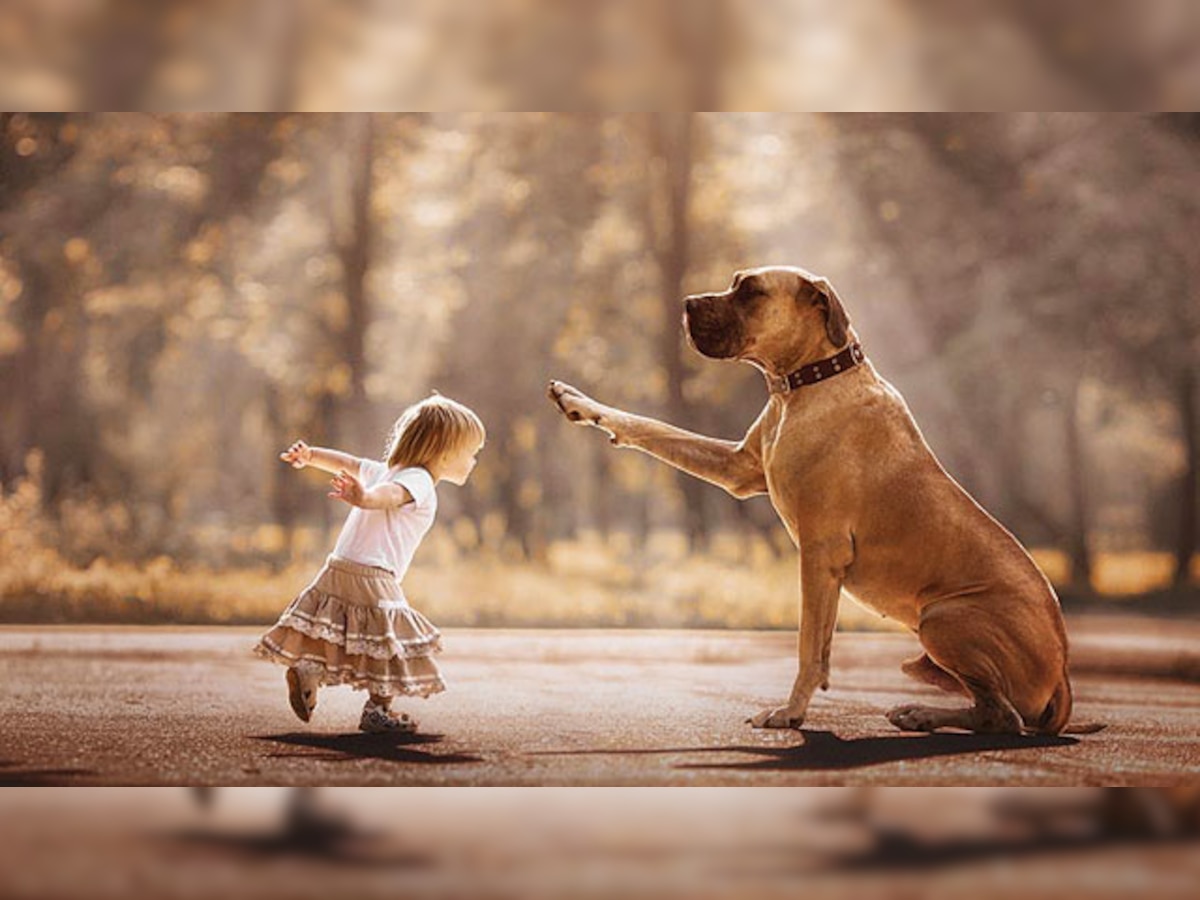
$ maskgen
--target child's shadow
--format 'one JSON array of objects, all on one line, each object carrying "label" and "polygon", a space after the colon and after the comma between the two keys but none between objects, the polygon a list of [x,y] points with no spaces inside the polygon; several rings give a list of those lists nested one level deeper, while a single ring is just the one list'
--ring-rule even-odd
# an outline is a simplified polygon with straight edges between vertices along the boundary
[{"label": "child's shadow", "polygon": [[327,762],[340,762],[361,759],[375,759],[400,763],[444,765],[478,763],[483,761],[481,757],[459,753],[433,753],[411,748],[422,745],[435,745],[441,743],[444,735],[419,733],[413,734],[378,735],[361,733],[333,734],[295,732],[286,734],[254,736],[256,740],[267,741],[309,750],[280,750],[269,753],[269,757],[278,758],[296,757]]}]

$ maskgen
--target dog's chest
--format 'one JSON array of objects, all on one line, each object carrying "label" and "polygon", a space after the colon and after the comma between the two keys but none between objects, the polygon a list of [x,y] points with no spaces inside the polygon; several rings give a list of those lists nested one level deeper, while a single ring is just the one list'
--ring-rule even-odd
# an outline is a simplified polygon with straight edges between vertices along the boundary
[{"label": "dog's chest", "polygon": [[769,481],[772,477],[789,481],[803,480],[807,472],[817,467],[823,459],[832,453],[836,437],[832,422],[817,409],[795,409],[773,404],[765,416],[762,425],[762,460]]},{"label": "dog's chest", "polygon": [[762,424],[762,460],[769,495],[778,513],[789,527],[797,524],[804,514],[805,507],[823,502],[823,495],[836,478],[831,479],[831,470],[837,467],[839,458],[836,422],[818,405],[807,407],[785,406],[781,402],[768,409]]}]

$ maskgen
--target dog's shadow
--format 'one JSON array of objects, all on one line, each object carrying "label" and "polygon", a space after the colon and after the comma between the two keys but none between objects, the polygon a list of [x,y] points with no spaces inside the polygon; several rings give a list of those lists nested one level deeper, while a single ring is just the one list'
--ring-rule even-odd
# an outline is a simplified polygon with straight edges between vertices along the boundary
[{"label": "dog's shadow", "polygon": [[1046,735],[1025,735],[958,733],[904,734],[844,739],[829,731],[802,729],[803,743],[795,746],[780,747],[748,746],[720,748],[705,748],[705,752],[717,751],[742,753],[761,757],[757,760],[745,762],[682,764],[679,769],[717,769],[750,771],[831,770],[859,768],[890,763],[985,752],[1071,746],[1079,742],[1076,738]]},{"label": "dog's shadow", "polygon": [[966,733],[898,734],[885,736],[844,739],[827,730],[800,729],[803,744],[791,746],[733,745],[716,747],[679,747],[658,749],[542,751],[532,755],[637,755],[740,754],[760,757],[754,761],[694,763],[681,763],[674,768],[696,770],[765,771],[810,771],[852,769],[897,762],[984,752],[1070,746],[1079,743],[1077,738],[1045,735],[993,735]]},{"label": "dog's shadow", "polygon": [[325,762],[340,762],[369,759],[408,764],[437,765],[471,764],[482,762],[482,757],[461,753],[437,753],[415,748],[440,744],[444,735],[419,733],[414,734],[380,735],[358,733],[334,734],[292,732],[284,734],[255,736],[256,740],[274,743],[300,749],[288,750],[282,749],[269,752],[268,756],[274,758],[294,757]]}]

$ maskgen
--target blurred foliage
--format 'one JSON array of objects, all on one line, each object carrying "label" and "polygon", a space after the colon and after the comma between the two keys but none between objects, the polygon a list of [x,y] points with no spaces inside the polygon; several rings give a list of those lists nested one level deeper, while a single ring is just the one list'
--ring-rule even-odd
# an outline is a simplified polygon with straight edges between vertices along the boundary
[{"label": "blurred foliage", "polygon": [[[742,503],[566,425],[541,396],[547,378],[568,379],[601,399],[723,437],[738,437],[765,398],[761,379],[750,369],[705,361],[685,348],[678,326],[679,293],[723,287],[736,267],[791,262],[831,277],[880,372],[901,389],[946,468],[1026,543],[1066,560],[1056,578],[1079,593],[1186,584],[1196,543],[1200,257],[1192,235],[1200,218],[1199,133],[1194,116],[1044,115],[404,114],[0,114],[0,478],[6,520],[3,594],[87,595],[91,587],[119,606],[160,566],[180,620],[212,600],[213,617],[257,616],[255,578],[280,602],[279,584],[326,553],[343,512],[324,498],[320,473],[296,473],[278,463],[275,453],[296,437],[376,457],[394,416],[434,388],[477,408],[490,430],[477,473],[466,490],[445,490],[433,541],[416,570],[431,597],[467,596],[459,621],[524,621],[524,577],[536,608],[555,621],[782,622],[796,603],[791,550],[765,497]],[[765,581],[735,601],[726,573],[751,566]],[[667,561],[655,543],[682,535],[685,549]],[[1142,560],[1115,581],[1112,560]]]},{"label": "blurred foliage", "polygon": [[876,0],[869,4],[819,0],[488,0],[154,0],[5,0],[0,5],[0,105],[10,109],[319,110],[477,109],[630,110],[1195,109],[1200,49],[1196,4],[1190,0]]}]

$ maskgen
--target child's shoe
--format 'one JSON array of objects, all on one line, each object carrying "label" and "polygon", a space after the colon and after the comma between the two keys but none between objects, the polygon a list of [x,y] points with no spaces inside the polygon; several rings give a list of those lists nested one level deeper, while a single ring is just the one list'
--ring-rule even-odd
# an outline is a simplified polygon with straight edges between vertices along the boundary
[{"label": "child's shoe", "polygon": [[407,713],[393,714],[385,708],[375,705],[369,701],[364,706],[358,729],[369,734],[410,734],[416,732],[419,723]]},{"label": "child's shoe", "polygon": [[317,703],[317,694],[319,686],[319,680],[317,672],[310,667],[302,666],[292,666],[287,669],[286,677],[289,691],[289,702],[296,715],[304,722],[309,722],[313,711]]}]

